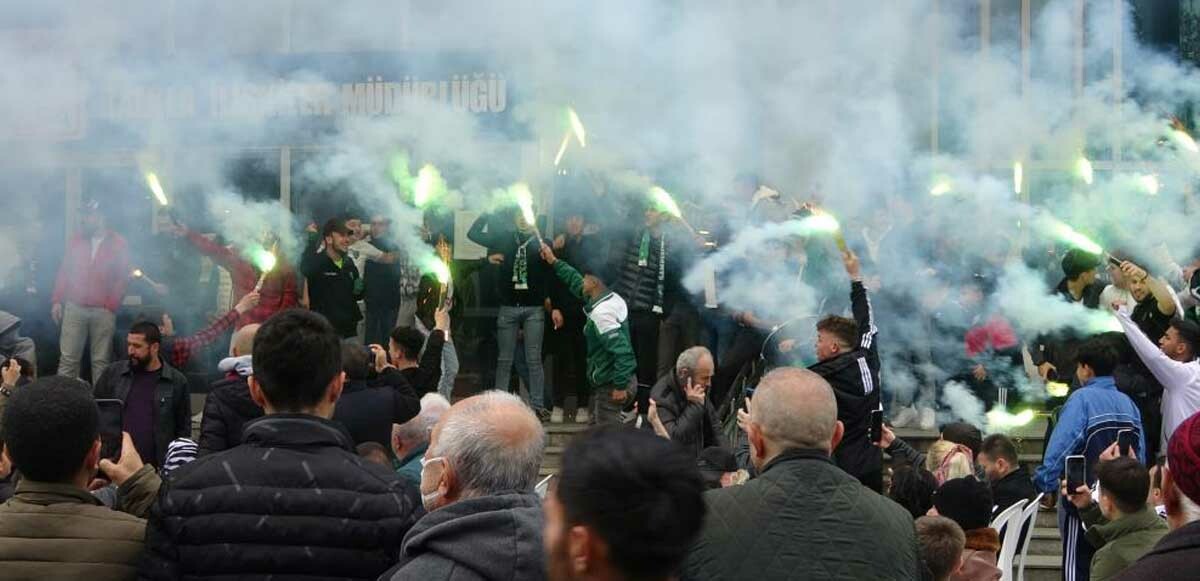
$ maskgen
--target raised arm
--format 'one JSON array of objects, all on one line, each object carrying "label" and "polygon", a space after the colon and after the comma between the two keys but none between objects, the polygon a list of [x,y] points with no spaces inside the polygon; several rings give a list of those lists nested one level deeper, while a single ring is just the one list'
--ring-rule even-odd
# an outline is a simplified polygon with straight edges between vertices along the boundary
[{"label": "raised arm", "polygon": [[873,351],[877,350],[875,340],[878,330],[875,324],[872,310],[865,285],[863,284],[858,257],[851,250],[845,250],[842,255],[843,263],[851,281],[851,303],[853,315],[858,327],[859,341],[859,347]]},{"label": "raised arm", "polygon": [[1118,310],[1115,315],[1131,345],[1141,360],[1165,389],[1170,389],[1175,386],[1191,383],[1193,372],[1187,364],[1171,359],[1141,331],[1124,310]]},{"label": "raised arm", "polygon": [[583,282],[583,278],[581,274],[563,260],[559,260],[553,252],[550,245],[543,245],[540,250],[543,260],[550,265],[558,279],[569,293],[580,299],[584,299],[582,290]]},{"label": "raised arm", "polygon": [[1144,282],[1151,293],[1155,298],[1158,310],[1164,315],[1173,316],[1176,312],[1176,303],[1171,289],[1162,279],[1151,276],[1143,268],[1129,261],[1124,261],[1120,267],[1124,275],[1131,280],[1139,282]]}]

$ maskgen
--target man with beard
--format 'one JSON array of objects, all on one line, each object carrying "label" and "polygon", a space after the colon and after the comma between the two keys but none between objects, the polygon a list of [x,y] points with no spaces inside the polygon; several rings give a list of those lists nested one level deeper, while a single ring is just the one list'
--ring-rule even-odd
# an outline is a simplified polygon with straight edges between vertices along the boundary
[{"label": "man with beard", "polygon": [[173,439],[191,437],[191,417],[187,378],[160,358],[161,334],[157,326],[148,322],[138,322],[131,327],[127,339],[127,359],[111,364],[94,384],[95,399],[118,399],[124,403],[123,430],[129,433],[140,455],[156,466],[161,467],[169,444]]},{"label": "man with beard", "polygon": [[[301,261],[301,270],[307,281],[311,310],[325,316],[341,337],[346,338],[357,336],[357,324],[363,317],[356,302],[364,297],[364,285],[358,269],[348,256],[349,248],[352,243],[350,230],[341,220],[331,219],[325,223],[320,237],[313,236],[304,251]],[[309,231],[315,235],[315,225]],[[317,248],[323,241],[323,249]]]}]

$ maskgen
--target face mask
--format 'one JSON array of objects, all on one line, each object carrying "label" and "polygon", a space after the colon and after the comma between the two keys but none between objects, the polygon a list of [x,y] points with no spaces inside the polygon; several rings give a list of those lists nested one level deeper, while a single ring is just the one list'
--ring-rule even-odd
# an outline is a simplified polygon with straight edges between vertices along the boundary
[{"label": "face mask", "polygon": [[[441,496],[441,492],[437,490],[430,493],[421,493],[421,499],[422,503],[427,512],[434,510],[433,502]],[[421,468],[420,480],[423,484],[425,480],[425,468],[429,463],[437,461],[444,461],[444,457],[436,457],[427,459],[423,458],[420,460]]]}]

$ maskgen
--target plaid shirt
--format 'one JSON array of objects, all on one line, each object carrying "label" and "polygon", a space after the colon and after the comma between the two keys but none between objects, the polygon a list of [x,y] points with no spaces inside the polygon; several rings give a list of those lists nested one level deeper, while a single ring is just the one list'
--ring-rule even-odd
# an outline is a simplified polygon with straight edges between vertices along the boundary
[{"label": "plaid shirt", "polygon": [[[240,329],[248,324],[265,322],[274,313],[298,306],[298,298],[296,277],[293,270],[281,259],[279,265],[266,276],[261,292],[259,305],[237,318],[236,328]],[[253,265],[229,249],[216,243],[197,233],[188,231],[187,238],[196,248],[230,273],[233,286],[235,302],[245,295],[253,291],[260,273]]]},{"label": "plaid shirt", "polygon": [[235,310],[231,310],[214,322],[208,327],[190,336],[175,338],[169,349],[169,362],[174,368],[182,370],[195,352],[214,342],[224,334],[238,319],[240,314]]}]

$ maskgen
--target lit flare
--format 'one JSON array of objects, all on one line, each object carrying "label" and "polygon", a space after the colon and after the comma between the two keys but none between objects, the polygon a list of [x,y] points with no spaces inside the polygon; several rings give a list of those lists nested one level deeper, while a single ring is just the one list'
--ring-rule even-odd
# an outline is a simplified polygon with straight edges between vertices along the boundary
[{"label": "lit flare", "polygon": [[148,172],[145,177],[149,187],[159,204],[163,206],[168,206],[168,201],[166,195],[156,174],[152,172]]}]

